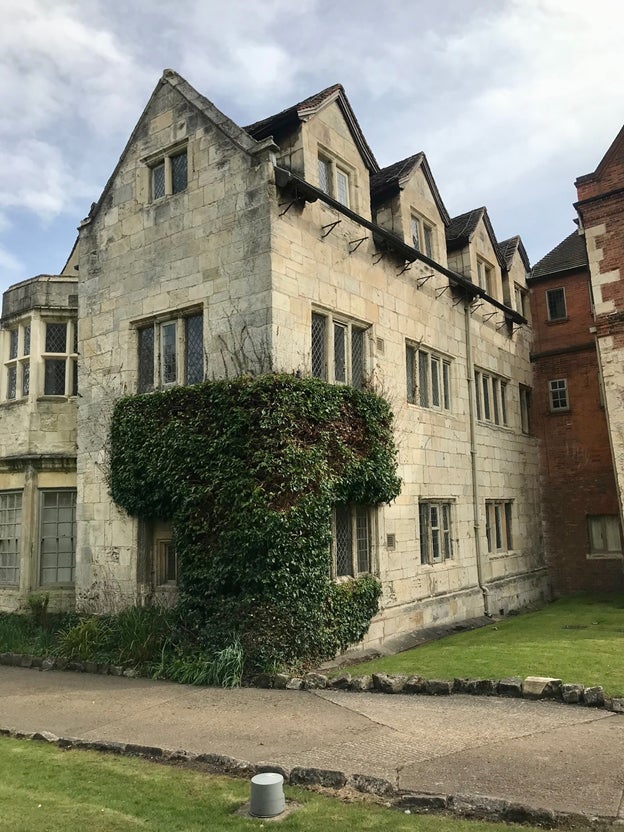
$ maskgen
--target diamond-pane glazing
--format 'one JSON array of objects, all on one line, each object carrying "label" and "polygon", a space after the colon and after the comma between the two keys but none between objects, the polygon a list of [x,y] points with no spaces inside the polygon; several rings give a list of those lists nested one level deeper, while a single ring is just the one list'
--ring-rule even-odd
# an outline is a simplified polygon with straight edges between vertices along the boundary
[{"label": "diamond-pane glazing", "polygon": [[351,335],[351,363],[352,367],[351,378],[351,383],[354,388],[361,389],[364,385],[365,375],[364,352],[364,331],[356,328],[352,328]]},{"label": "diamond-pane glazing", "polygon": [[16,389],[17,369],[15,365],[8,367],[7,374],[7,399],[11,400],[16,398]]},{"label": "diamond-pane glazing", "polygon": [[65,353],[67,345],[67,323],[48,323],[46,326],[46,340],[45,349],[46,353]]},{"label": "diamond-pane glazing", "polygon": [[331,163],[327,160],[318,158],[318,169],[319,189],[329,195],[331,189],[330,185],[331,181]]},{"label": "diamond-pane glazing", "polygon": [[165,195],[165,167],[164,162],[162,162],[152,169],[152,199],[157,200]]},{"label": "diamond-pane glazing", "polygon": [[185,150],[184,152],[171,157],[172,191],[173,193],[177,193],[186,189],[188,176],[187,154]]},{"label": "diamond-pane glazing", "polygon": [[18,353],[18,329],[10,330],[9,337],[10,335],[9,350],[9,360],[16,358]]},{"label": "diamond-pane glazing", "polygon": [[154,385],[154,329],[152,325],[138,330],[138,392],[146,392],[152,389]]},{"label": "diamond-pane glazing", "polygon": [[431,356],[431,402],[433,407],[440,407],[440,362],[438,358]]},{"label": "diamond-pane glazing", "polygon": [[335,537],[336,559],[336,576],[353,576],[352,549],[352,533],[350,512],[348,506],[336,506],[335,511]]},{"label": "diamond-pane glazing", "polygon": [[341,324],[334,323],[334,380],[338,382],[346,382],[346,327]]},{"label": "diamond-pane glazing", "polygon": [[416,376],[415,371],[416,351],[413,347],[407,346],[406,349],[406,368],[407,390],[407,401],[414,404],[416,400]]},{"label": "diamond-pane glazing", "polygon": [[25,396],[29,394],[30,390],[30,363],[25,361],[22,365],[22,395]]},{"label": "diamond-pane glazing", "polygon": [[44,391],[45,395],[65,395],[65,386],[66,364],[65,359],[46,359],[44,363],[45,364],[44,381]]},{"label": "diamond-pane glazing", "polygon": [[418,355],[419,367],[419,404],[425,407],[429,407],[429,356],[426,352],[419,351]]},{"label": "diamond-pane glazing", "polygon": [[357,569],[358,573],[371,572],[370,543],[369,514],[368,509],[361,507],[357,507],[356,512],[356,534],[357,556]]},{"label": "diamond-pane glazing", "polygon": [[203,321],[203,315],[196,315],[186,319],[185,326],[185,356],[186,376],[185,380],[187,384],[195,384],[203,381],[204,377]]},{"label": "diamond-pane glazing", "polygon": [[312,365],[312,375],[317,378],[327,379],[326,360],[326,340],[325,336],[326,328],[326,318],[318,314],[313,314],[312,317],[311,361]]},{"label": "diamond-pane glazing", "polygon": [[24,327],[23,334],[23,355],[26,356],[30,355],[31,329],[31,325],[29,324]]},{"label": "diamond-pane glazing", "polygon": [[176,347],[177,333],[177,327],[175,322],[161,325],[161,343],[162,365],[162,384],[169,384],[177,382],[177,351]]}]

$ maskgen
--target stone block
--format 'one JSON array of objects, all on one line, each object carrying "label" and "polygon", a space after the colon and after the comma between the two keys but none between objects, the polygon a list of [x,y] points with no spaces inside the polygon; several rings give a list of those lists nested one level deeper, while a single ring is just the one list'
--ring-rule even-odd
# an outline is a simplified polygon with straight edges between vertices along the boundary
[{"label": "stone block", "polygon": [[327,687],[328,677],[319,673],[311,672],[304,675],[304,687],[306,690],[323,689]]},{"label": "stone block", "polygon": [[306,786],[313,785],[336,789],[342,788],[346,785],[347,779],[345,774],[339,771],[314,768],[295,767],[291,770],[290,781],[290,785],[302,785]]},{"label": "stone block", "polygon": [[329,680],[328,687],[334,689],[348,689],[351,687],[352,679],[351,675],[348,673],[344,673]]},{"label": "stone block", "polygon": [[549,677],[536,677],[525,677],[522,688],[523,697],[530,699],[551,699],[560,698],[561,692],[562,680]]},{"label": "stone block", "polygon": [[395,790],[392,784],[387,780],[381,778],[360,774],[353,774],[348,778],[347,785],[361,792],[384,797],[388,797],[393,795]]},{"label": "stone block", "polygon": [[610,698],[605,700],[605,707],[609,710],[616,713],[624,713],[624,698]]},{"label": "stone block", "polygon": [[273,675],[273,683],[272,687],[276,689],[286,689],[287,684],[290,680],[290,676],[287,674],[281,673],[277,673]]},{"label": "stone block", "polygon": [[403,810],[409,810],[414,809],[420,811],[426,810],[440,811],[446,809],[448,804],[447,796],[441,794],[437,795],[433,794],[410,792],[402,792],[398,800],[396,801],[395,806]]},{"label": "stone block", "polygon": [[403,692],[412,694],[423,693],[425,689],[426,680],[417,675],[410,675],[407,679],[403,688]]},{"label": "stone block", "polygon": [[354,691],[369,691],[373,689],[373,679],[371,675],[365,675],[358,677],[354,677],[351,682],[351,689]]},{"label": "stone block", "polygon": [[258,688],[267,689],[271,689],[273,686],[273,674],[267,673],[262,673],[255,676],[252,681],[253,686]]},{"label": "stone block", "polygon": [[603,707],[605,703],[604,691],[601,686],[584,687],[583,697],[585,704],[590,707]]},{"label": "stone block", "polygon": [[451,695],[453,688],[453,682],[446,680],[438,680],[434,679],[432,680],[426,680],[424,692],[429,695]]},{"label": "stone block", "polygon": [[498,681],[498,694],[503,696],[516,697],[522,697],[522,679],[519,677],[506,677]]},{"label": "stone block", "polygon": [[286,689],[291,690],[302,690],[304,682],[302,678],[298,677],[293,677],[286,683]]},{"label": "stone block", "polygon": [[572,683],[564,683],[561,688],[562,698],[565,703],[570,704],[576,704],[582,702],[584,689],[583,685]]},{"label": "stone block", "polygon": [[403,675],[396,675],[381,673],[373,673],[372,676],[374,689],[384,693],[394,694],[399,693],[402,691],[407,680],[407,677]]}]

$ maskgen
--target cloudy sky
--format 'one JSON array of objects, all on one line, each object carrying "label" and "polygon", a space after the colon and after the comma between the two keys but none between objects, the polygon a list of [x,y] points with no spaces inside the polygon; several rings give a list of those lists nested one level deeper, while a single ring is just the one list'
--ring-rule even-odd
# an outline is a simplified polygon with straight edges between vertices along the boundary
[{"label": "cloudy sky", "polygon": [[534,263],[573,229],[574,178],[594,169],[622,125],[621,40],[624,14],[620,0],[385,0],[130,0],[0,0],[0,151],[0,289],[36,274],[60,271],[75,239],[77,224],[98,197],[164,67],[174,68],[238,124],[247,124],[278,111],[331,84],[341,81],[380,166],[424,149],[450,216],[486,204],[499,240],[519,232]]}]

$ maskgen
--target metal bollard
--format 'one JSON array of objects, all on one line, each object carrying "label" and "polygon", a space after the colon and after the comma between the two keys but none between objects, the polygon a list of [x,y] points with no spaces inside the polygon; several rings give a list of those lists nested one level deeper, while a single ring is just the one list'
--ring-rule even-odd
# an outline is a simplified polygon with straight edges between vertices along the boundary
[{"label": "metal bollard", "polygon": [[285,799],[283,789],[283,776],[277,773],[268,772],[254,775],[251,780],[251,796],[249,814],[255,817],[268,818],[278,816],[285,809]]}]

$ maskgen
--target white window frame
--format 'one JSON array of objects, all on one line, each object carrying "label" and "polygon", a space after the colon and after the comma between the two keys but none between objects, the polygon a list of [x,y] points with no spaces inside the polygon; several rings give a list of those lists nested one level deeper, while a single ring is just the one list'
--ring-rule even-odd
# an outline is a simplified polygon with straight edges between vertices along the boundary
[{"label": "white window frame", "polygon": [[452,412],[452,362],[451,358],[427,347],[406,342],[406,387],[408,403],[429,409],[447,412]]},{"label": "white window frame", "polygon": [[[619,515],[603,515],[587,515],[588,553],[587,558],[592,559],[622,559],[622,536]],[[615,536],[618,542],[613,546]]]},{"label": "white window frame", "polygon": [[436,228],[435,224],[420,214],[412,211],[410,219],[410,230],[412,247],[426,256],[431,259],[435,259],[435,232]]},{"label": "white window frame", "polygon": [[[547,319],[550,322],[564,321],[567,320],[567,302],[564,287],[557,287],[555,288],[547,289],[545,292]],[[551,308],[550,297],[555,293],[561,293],[561,296],[563,304],[563,315],[551,315]]]},{"label": "white window frame", "polygon": [[[61,318],[44,318],[42,322],[43,326],[43,350],[42,354],[43,364],[41,376],[41,394],[45,397],[73,397],[78,395],[78,356],[77,345],[78,333],[77,329],[78,325],[77,319]],[[64,392],[47,392],[46,387],[46,371],[48,363],[53,361],[58,362],[64,362],[65,366],[64,375]],[[66,338],[65,351],[47,351],[47,326],[57,324],[66,325]]]},{"label": "white window frame", "polygon": [[[369,369],[369,361],[368,332],[370,325],[323,310],[313,309],[311,321],[311,375],[335,384],[344,384],[362,389],[365,385]],[[354,350],[354,344],[360,339],[361,361],[361,379],[354,378],[357,368],[357,355]],[[336,347],[339,342],[336,337],[340,331],[344,332],[344,353],[339,352]],[[321,333],[320,319],[324,320]],[[342,355],[344,364],[340,360]]]},{"label": "white window frame", "polygon": [[[23,492],[19,490],[0,491],[0,586],[6,586],[10,587],[19,586],[20,577],[21,555],[22,510]],[[5,579],[9,573],[13,573],[10,579]]]},{"label": "white window frame", "polygon": [[561,379],[552,379],[548,381],[549,403],[551,413],[566,412],[570,410],[570,404],[568,387],[566,378]]},{"label": "white window frame", "polygon": [[[206,361],[204,343],[204,317],[202,308],[193,307],[185,310],[180,310],[158,317],[132,323],[136,331],[137,383],[138,392],[143,393],[174,386],[199,383],[205,379]],[[196,369],[189,375],[188,330],[188,321],[197,318],[201,318],[202,339],[201,368],[199,377]],[[152,371],[150,384],[144,380],[142,363],[141,348],[142,332],[152,332],[151,357]],[[175,365],[174,372],[166,377],[164,364],[165,352],[165,341],[164,332],[174,328]]]},{"label": "white window frame", "polygon": [[487,500],[485,503],[486,537],[488,553],[492,555],[506,554],[513,551],[513,500]]},{"label": "white window frame", "polygon": [[449,499],[436,499],[423,498],[419,501],[418,532],[421,565],[435,566],[453,558],[454,554],[453,535],[453,520],[454,501]]},{"label": "white window frame", "polygon": [[[333,579],[354,578],[360,575],[373,573],[374,565],[374,512],[370,506],[355,504],[346,504],[334,507],[332,511],[331,526],[331,575]],[[339,526],[346,527],[348,531],[348,537],[345,542],[348,550],[343,556],[339,552],[338,536],[340,532]],[[338,563],[339,559],[347,561],[346,569],[338,569]],[[364,533],[364,547],[359,546],[363,539],[361,534]]]},{"label": "white window frame", "polygon": [[509,379],[482,369],[475,369],[474,376],[476,415],[478,421],[483,422],[505,428],[509,426],[508,401]]},{"label": "white window frame", "polygon": [[7,357],[4,363],[4,394],[3,398],[7,401],[18,401],[28,397],[30,393],[30,383],[32,328],[31,319],[26,319],[10,325],[7,329],[8,342]]},{"label": "white window frame", "polygon": [[[331,153],[319,146],[317,160],[317,179],[319,189],[338,202],[348,208],[352,207],[353,199],[354,171],[350,166],[338,159]],[[325,172],[321,177],[321,166]],[[326,179],[325,183],[321,179]]]}]

